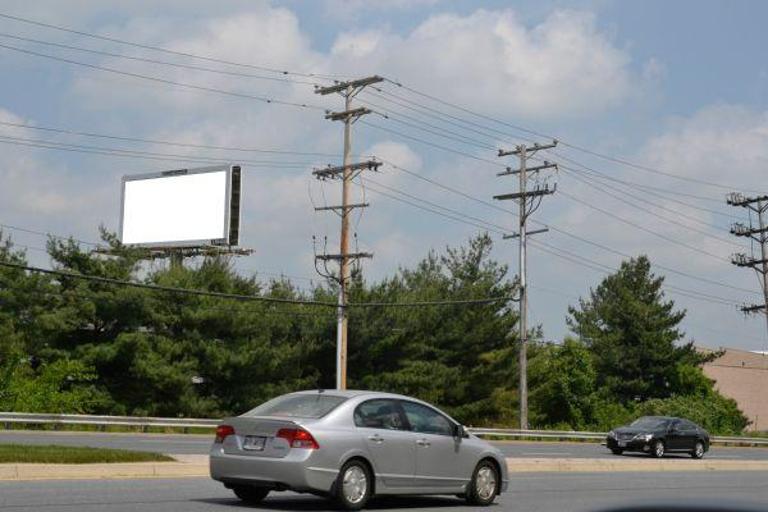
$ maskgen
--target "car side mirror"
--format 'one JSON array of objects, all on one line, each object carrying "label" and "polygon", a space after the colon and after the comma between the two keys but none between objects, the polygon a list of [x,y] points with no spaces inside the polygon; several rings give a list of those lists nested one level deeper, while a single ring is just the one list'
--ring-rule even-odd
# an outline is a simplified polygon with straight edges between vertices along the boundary
[{"label": "car side mirror", "polygon": [[453,436],[454,438],[459,439],[468,437],[468,434],[465,427],[464,426],[460,424],[456,424],[455,426],[454,424]]}]

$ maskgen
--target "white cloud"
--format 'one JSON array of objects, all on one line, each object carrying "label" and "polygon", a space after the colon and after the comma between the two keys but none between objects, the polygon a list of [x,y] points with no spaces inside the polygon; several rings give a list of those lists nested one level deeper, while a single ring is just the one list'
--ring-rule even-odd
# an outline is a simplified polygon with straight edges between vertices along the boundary
[{"label": "white cloud", "polygon": [[399,142],[391,141],[384,141],[375,144],[365,151],[365,155],[370,155],[413,172],[419,171],[422,167],[422,158],[413,150],[407,145]]},{"label": "white cloud", "polygon": [[556,118],[596,113],[620,105],[642,89],[644,81],[630,70],[630,55],[599,30],[594,16],[589,13],[561,10],[555,11],[541,23],[533,27],[524,26],[513,10],[493,11],[479,10],[469,15],[443,14],[432,15],[407,35],[367,31],[344,33],[338,36],[332,55],[335,67],[349,73],[362,70],[390,75],[418,88],[438,92],[442,97],[489,112],[530,117]]}]

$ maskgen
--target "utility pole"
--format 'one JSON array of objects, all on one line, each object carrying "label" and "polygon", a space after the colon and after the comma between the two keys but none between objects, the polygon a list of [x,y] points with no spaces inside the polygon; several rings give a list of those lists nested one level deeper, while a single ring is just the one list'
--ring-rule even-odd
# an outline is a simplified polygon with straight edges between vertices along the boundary
[{"label": "utility pole", "polygon": [[[351,274],[350,265],[351,261],[363,258],[371,258],[372,254],[359,252],[349,253],[349,217],[352,209],[367,207],[367,203],[350,204],[349,193],[350,183],[360,171],[377,169],[382,163],[373,160],[351,164],[351,130],[353,122],[372,111],[364,107],[352,108],[352,99],[366,86],[383,81],[382,77],[372,76],[356,80],[338,82],[331,86],[323,87],[316,86],[315,93],[323,95],[337,93],[343,96],[345,101],[344,110],[340,112],[327,112],[324,119],[344,122],[344,136],[343,165],[339,167],[328,167],[314,170],[312,175],[321,180],[340,178],[342,183],[342,205],[319,208],[315,210],[329,210],[339,214],[341,222],[340,250],[338,254],[328,254],[316,255],[315,264],[319,274],[329,278],[333,277],[337,280],[339,288],[337,315],[337,344],[336,389],[346,389],[347,375],[347,351],[348,335],[347,296]],[[337,261],[339,265],[339,272],[337,277],[327,270],[328,261]],[[321,272],[317,262],[322,262],[326,272]]]},{"label": "utility pole", "polygon": [[[768,328],[768,219],[765,218],[768,211],[768,195],[752,197],[746,197],[739,193],[732,193],[727,196],[727,204],[732,206],[748,208],[750,215],[749,226],[742,223],[734,223],[731,228],[730,233],[738,237],[746,237],[757,243],[760,247],[760,257],[756,258],[754,254],[749,255],[742,253],[732,255],[732,263],[737,266],[754,269],[762,278],[762,284],[764,300],[763,304],[747,305],[741,308],[744,313],[754,313],[762,311],[765,315]],[[752,213],[756,213],[757,221],[757,226],[752,225]]]},{"label": "utility pole", "polygon": [[529,147],[524,144],[516,146],[514,150],[506,151],[500,149],[497,156],[501,157],[515,155],[519,157],[519,169],[508,168],[503,172],[498,173],[497,176],[518,175],[519,181],[519,192],[504,194],[493,197],[498,200],[514,200],[518,202],[519,208],[519,230],[517,234],[503,236],[505,239],[512,238],[518,238],[519,246],[519,288],[520,292],[519,311],[519,390],[520,412],[520,428],[524,430],[528,429],[527,349],[528,343],[527,309],[527,236],[546,232],[549,228],[527,231],[526,221],[530,215],[538,209],[544,196],[555,192],[556,186],[551,189],[546,184],[542,187],[538,185],[532,190],[528,191],[528,184],[529,174],[536,174],[547,169],[556,168],[556,164],[545,161],[540,166],[528,167],[527,160],[540,150],[555,148],[558,142],[554,140],[551,144],[541,145],[537,143]]}]

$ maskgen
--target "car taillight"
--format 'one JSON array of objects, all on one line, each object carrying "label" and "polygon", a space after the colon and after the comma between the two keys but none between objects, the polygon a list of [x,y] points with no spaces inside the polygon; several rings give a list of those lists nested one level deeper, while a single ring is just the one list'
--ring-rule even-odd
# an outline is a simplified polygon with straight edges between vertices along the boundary
[{"label": "car taillight", "polygon": [[235,431],[233,427],[229,425],[221,425],[216,428],[216,432],[215,443],[219,444],[223,443],[226,438],[231,435],[235,435]]},{"label": "car taillight", "polygon": [[319,449],[319,445],[309,432],[300,428],[281,428],[275,437],[285,439],[292,448]]}]

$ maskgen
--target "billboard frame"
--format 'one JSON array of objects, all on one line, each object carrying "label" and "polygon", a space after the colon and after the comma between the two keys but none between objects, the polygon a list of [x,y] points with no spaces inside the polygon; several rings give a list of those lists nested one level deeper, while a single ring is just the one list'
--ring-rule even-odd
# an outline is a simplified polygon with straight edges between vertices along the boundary
[{"label": "billboard frame", "polygon": [[[186,169],[180,169],[156,172],[127,175],[122,175],[121,184],[120,219],[119,230],[121,244],[130,247],[138,247],[150,249],[164,249],[201,248],[226,246],[230,247],[237,246],[239,242],[241,211],[241,166],[232,164]],[[226,175],[224,226],[225,238],[143,243],[136,243],[124,244],[123,239],[126,184],[128,182],[188,175],[209,173],[225,171]]]}]

